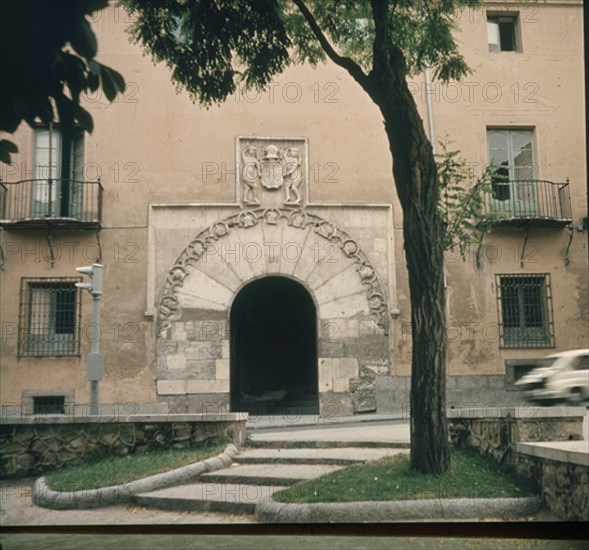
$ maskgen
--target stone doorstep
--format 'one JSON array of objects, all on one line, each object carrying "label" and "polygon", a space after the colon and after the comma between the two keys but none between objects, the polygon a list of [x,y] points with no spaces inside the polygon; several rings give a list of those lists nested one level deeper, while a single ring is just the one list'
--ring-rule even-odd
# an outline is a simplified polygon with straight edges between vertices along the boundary
[{"label": "stone doorstep", "polygon": [[134,497],[133,502],[140,506],[165,510],[191,512],[211,512],[233,514],[253,515],[258,503],[268,500],[274,492],[287,488],[286,486],[274,485],[263,485],[235,483],[196,483],[192,484],[169,488],[143,494],[139,494]]},{"label": "stone doorstep", "polygon": [[241,465],[238,461],[240,457],[236,457],[236,461],[228,468],[214,472],[203,474],[198,478],[204,483],[241,484],[272,486],[288,486],[300,482],[316,478],[340,469],[342,466],[334,465],[316,464],[312,465],[304,464],[273,464]]}]

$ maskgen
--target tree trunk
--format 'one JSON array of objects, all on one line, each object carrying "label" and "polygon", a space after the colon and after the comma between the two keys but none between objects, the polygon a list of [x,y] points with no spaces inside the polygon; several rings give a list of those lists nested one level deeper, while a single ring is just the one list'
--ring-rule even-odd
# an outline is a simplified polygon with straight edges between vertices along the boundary
[{"label": "tree trunk", "polygon": [[[385,123],[394,159],[393,172],[398,193],[401,198],[403,213],[403,235],[410,290],[412,333],[412,367],[410,400],[411,414],[411,468],[424,473],[439,473],[447,471],[450,466],[448,434],[446,419],[446,327],[443,252],[444,229],[438,213],[438,181],[431,145],[424,135],[406,135],[400,139],[398,133],[404,133],[397,119],[396,123]],[[415,129],[421,121],[416,109],[406,108],[402,118],[411,118]]]},{"label": "tree trunk", "polygon": [[407,85],[406,59],[391,38],[389,0],[370,0],[375,28],[372,69],[367,76],[353,60],[336,54],[303,1],[293,0],[306,18],[319,42],[331,59],[346,70],[368,94],[381,111],[393,161],[393,176],[403,212],[404,239],[410,287],[412,330],[411,437],[411,468],[424,473],[442,473],[449,469],[450,463],[445,394],[446,330],[443,258],[445,229],[438,211],[439,191],[439,180],[433,152],[416,105]]},{"label": "tree trunk", "polygon": [[368,76],[370,82],[365,88],[382,113],[393,161],[393,176],[403,212],[403,232],[410,289],[412,332],[412,368],[410,401],[411,413],[411,467],[421,473],[441,473],[450,469],[450,453],[446,415],[446,321],[443,254],[444,250],[444,228],[438,211],[439,193],[439,180],[432,147],[425,133],[423,122],[408,87],[405,61],[402,52],[393,44],[386,23],[387,3],[377,0],[372,0],[376,30],[373,54],[373,69]]}]

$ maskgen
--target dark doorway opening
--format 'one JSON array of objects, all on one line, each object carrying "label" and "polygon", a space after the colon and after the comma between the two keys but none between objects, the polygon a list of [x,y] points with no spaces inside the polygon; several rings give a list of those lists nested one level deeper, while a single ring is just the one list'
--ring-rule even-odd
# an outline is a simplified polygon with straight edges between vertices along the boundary
[{"label": "dark doorway opening", "polygon": [[232,306],[230,319],[231,341],[231,368],[230,372],[231,406],[232,411],[244,411],[254,415],[292,414],[318,414],[318,384],[317,361],[316,308],[310,295],[302,285],[288,278],[272,276],[256,280],[244,287],[237,295]]}]

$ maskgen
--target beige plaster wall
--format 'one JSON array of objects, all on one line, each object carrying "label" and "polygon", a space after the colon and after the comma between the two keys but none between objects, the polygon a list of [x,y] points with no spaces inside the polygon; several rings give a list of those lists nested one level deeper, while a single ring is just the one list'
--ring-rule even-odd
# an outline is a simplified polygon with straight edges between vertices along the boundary
[{"label": "beige plaster wall", "polygon": [[[103,310],[103,348],[108,360],[100,397],[106,402],[129,401],[149,402],[155,399],[155,331],[152,302],[163,275],[152,273],[154,254],[162,265],[171,265],[187,239],[210,220],[202,217],[181,221],[185,228],[179,236],[172,217],[169,232],[161,231],[155,248],[150,248],[149,205],[172,203],[226,203],[229,212],[235,200],[235,135],[304,136],[309,138],[310,200],[315,203],[391,203],[394,238],[374,261],[384,264],[389,253],[396,267],[384,276],[390,303],[396,302],[401,316],[391,324],[391,369],[398,375],[409,374],[410,346],[404,328],[409,321],[408,287],[402,249],[402,216],[392,181],[390,155],[378,110],[346,73],[329,62],[316,68],[292,67],[274,81],[266,93],[231,96],[224,105],[206,110],[193,105],[185,92],[176,95],[166,67],[154,64],[125,38],[126,16],[114,7],[96,17],[100,61],[122,72],[129,89],[112,106],[97,93],[83,102],[95,119],[95,132],[86,138],[86,178],[100,177],[105,189],[103,227],[100,233],[106,274]],[[581,2],[552,2],[530,7],[520,5],[522,53],[487,53],[486,22],[482,14],[467,12],[460,17],[458,36],[466,58],[474,72],[462,83],[446,89],[435,83],[433,109],[436,138],[447,136],[477,171],[487,163],[486,126],[534,127],[539,177],[560,182],[570,176],[574,223],[586,214],[583,63]],[[464,264],[449,253],[447,263],[450,328],[466,323],[497,323],[494,273],[551,273],[557,350],[587,345],[587,234],[574,231],[567,265],[562,258],[570,237],[565,229],[531,229],[528,244],[529,257],[522,268],[517,258],[523,242],[521,229],[501,229],[486,237],[485,243],[498,247],[502,257],[485,259],[479,269],[471,259]],[[20,254],[25,246],[45,246],[45,235],[1,231],[0,241],[17,246],[0,273],[2,318],[2,401],[18,401],[25,388],[76,388],[75,401],[86,401],[88,392],[83,359],[91,343],[82,341],[82,358],[15,359],[16,337],[10,331],[18,316],[18,292],[21,276],[75,276],[74,266],[89,264],[94,234],[57,235],[55,243],[79,242],[72,258],[50,267],[49,262]],[[541,356],[553,350],[504,350],[477,331],[465,340],[451,332],[449,372],[453,374],[503,374],[505,359]],[[3,181],[15,181],[32,176],[32,132],[23,125],[12,138],[21,150],[12,166],[0,168]],[[426,121],[425,78],[420,74],[410,83],[421,114]],[[90,323],[90,298],[83,296],[83,323]],[[370,234],[370,220],[361,223]],[[152,278],[155,286],[146,292]]]}]

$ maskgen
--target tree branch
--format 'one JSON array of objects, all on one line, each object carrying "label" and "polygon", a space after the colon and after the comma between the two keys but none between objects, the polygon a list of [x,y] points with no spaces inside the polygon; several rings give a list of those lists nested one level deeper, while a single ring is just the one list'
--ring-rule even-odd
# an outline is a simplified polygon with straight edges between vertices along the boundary
[{"label": "tree branch", "polygon": [[321,29],[313,15],[302,0],[293,0],[294,3],[305,18],[315,36],[328,57],[337,65],[347,70],[350,75],[366,90],[370,85],[368,77],[357,63],[350,58],[338,54],[332,46],[326,36]]}]

